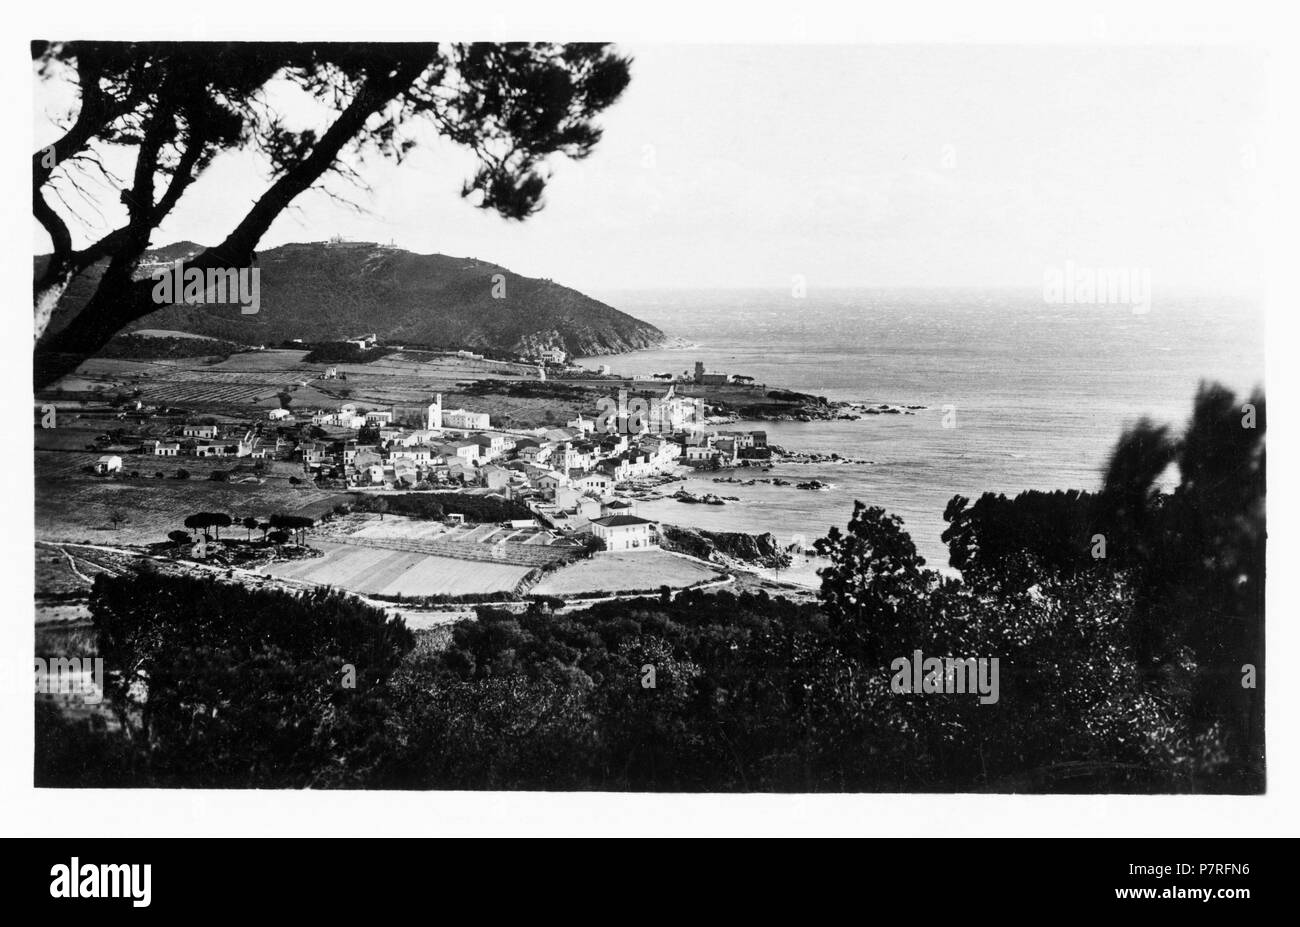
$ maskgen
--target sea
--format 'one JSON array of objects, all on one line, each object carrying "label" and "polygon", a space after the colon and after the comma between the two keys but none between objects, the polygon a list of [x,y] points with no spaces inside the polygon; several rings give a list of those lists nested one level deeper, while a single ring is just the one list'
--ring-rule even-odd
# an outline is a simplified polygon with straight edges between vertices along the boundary
[{"label": "sea", "polygon": [[[1247,296],[1155,294],[1145,313],[1123,305],[1055,305],[1035,291],[938,289],[814,291],[799,299],[787,292],[662,290],[601,294],[608,303],[663,330],[670,342],[657,349],[577,361],[588,367],[609,364],[615,373],[637,375],[692,370],[698,360],[711,372],[748,375],[765,385],[870,405],[921,406],[910,414],[873,415],[854,421],[768,422],[733,426],[766,429],[769,441],[791,451],[841,454],[864,463],[778,464],[771,472],[694,473],[684,484],[692,491],[739,498],[722,506],[693,505],[666,498],[639,504],[642,516],[716,531],[771,532],[783,543],[812,540],[849,521],[856,500],[896,514],[931,567],[947,568],[943,513],[954,494],[974,498],[985,492],[1013,494],[1030,489],[1098,489],[1113,445],[1127,426],[1144,417],[1179,428],[1187,421],[1199,382],[1216,380],[1246,398],[1264,383],[1264,315],[1261,301]],[[723,476],[819,480],[832,488],[823,490],[713,482]]]}]

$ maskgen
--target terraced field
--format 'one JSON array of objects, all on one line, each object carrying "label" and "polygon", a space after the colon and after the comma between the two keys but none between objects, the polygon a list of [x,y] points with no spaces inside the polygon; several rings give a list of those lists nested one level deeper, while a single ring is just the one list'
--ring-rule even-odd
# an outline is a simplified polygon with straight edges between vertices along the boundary
[{"label": "terraced field", "polygon": [[348,532],[349,537],[382,540],[442,541],[470,544],[523,544],[531,546],[546,546],[556,539],[556,533],[540,528],[512,528],[491,524],[469,525],[448,527],[439,521],[396,516],[379,519],[372,515],[365,518],[360,528]]},{"label": "terraced field", "polygon": [[153,385],[144,382],[140,386],[142,397],[146,402],[162,404],[223,404],[256,403],[273,397],[275,389],[264,383],[252,384],[206,380]]},{"label": "terraced field", "polygon": [[327,527],[324,536],[337,543],[370,548],[383,548],[433,556],[534,567],[574,558],[579,550],[575,544],[560,541],[555,533],[538,527],[514,528],[491,524],[447,526],[437,521],[391,516],[381,520],[377,515],[356,513]]}]

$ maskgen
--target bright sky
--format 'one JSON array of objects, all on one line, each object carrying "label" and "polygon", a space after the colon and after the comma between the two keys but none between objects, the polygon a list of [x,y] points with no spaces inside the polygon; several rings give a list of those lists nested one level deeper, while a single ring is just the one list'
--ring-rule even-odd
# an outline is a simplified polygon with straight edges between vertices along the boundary
[{"label": "bright sky", "polygon": [[[635,58],[631,87],[602,120],[606,138],[584,162],[556,161],[543,212],[520,225],[476,209],[459,197],[460,182],[473,171],[469,156],[435,140],[398,167],[375,159],[361,169],[374,193],[332,186],[369,210],[360,215],[321,193],[306,194],[273,227],[261,246],[331,237],[389,242],[411,250],[478,257],[596,294],[633,287],[785,287],[800,273],[810,286],[1041,285],[1046,266],[1149,268],[1156,286],[1222,290],[1255,289],[1264,270],[1255,233],[1265,64],[1255,53],[1227,48],[887,46],[679,46],[622,47]],[[249,153],[220,157],[154,237],[155,245],[188,238],[208,245],[220,240],[266,184],[266,165]],[[60,97],[38,87],[37,143],[50,139]],[[116,218],[113,195],[100,192],[100,221],[95,238]],[[49,250],[38,229],[36,250]]]}]

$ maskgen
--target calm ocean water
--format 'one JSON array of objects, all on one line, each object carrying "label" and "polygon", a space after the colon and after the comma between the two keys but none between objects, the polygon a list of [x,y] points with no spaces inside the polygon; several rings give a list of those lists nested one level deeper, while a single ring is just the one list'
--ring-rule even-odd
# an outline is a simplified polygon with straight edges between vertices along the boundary
[{"label": "calm ocean water", "polygon": [[[616,372],[638,374],[692,369],[698,359],[711,370],[748,374],[760,382],[837,399],[927,407],[913,415],[881,415],[850,422],[766,423],[770,441],[793,450],[833,453],[873,461],[868,465],[786,465],[762,475],[831,483],[832,491],[712,483],[713,474],[690,478],[689,488],[741,498],[724,506],[694,506],[667,500],[642,505],[642,514],[707,529],[821,536],[832,525],[846,525],[855,499],[897,513],[932,566],[946,566],[942,512],[951,496],[1036,489],[1097,489],[1109,452],[1125,425],[1145,416],[1181,427],[1200,379],[1218,380],[1243,395],[1264,382],[1264,322],[1259,303],[1238,297],[1156,297],[1149,313],[1139,315],[1122,306],[1052,306],[1034,292],[935,290],[856,290],[819,293],[795,301],[788,294],[739,291],[605,293],[610,304],[657,326],[678,343],[666,349],[582,361],[587,364],[610,363]],[[942,428],[945,405],[956,408],[956,428]],[[761,475],[740,470],[736,477]]]}]

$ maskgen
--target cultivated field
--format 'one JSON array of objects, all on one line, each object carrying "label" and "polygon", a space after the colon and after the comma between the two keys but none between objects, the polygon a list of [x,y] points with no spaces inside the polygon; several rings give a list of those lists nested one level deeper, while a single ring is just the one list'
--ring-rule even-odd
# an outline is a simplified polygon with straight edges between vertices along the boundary
[{"label": "cultivated field", "polygon": [[314,375],[296,370],[293,366],[280,366],[270,370],[227,369],[223,364],[194,366],[191,359],[185,359],[189,366],[179,366],[179,361],[146,361],[96,358],[85,362],[78,371],[79,376],[97,378],[107,383],[139,390],[143,401],[153,404],[253,404],[274,399],[275,394],[289,384]]},{"label": "cultivated field", "polygon": [[416,596],[482,594],[512,590],[529,571],[529,567],[431,556],[419,553],[379,548],[360,547],[319,540],[314,545],[326,551],[324,558],[272,564],[258,570],[267,575],[332,586],[364,594]]},{"label": "cultivated field", "polygon": [[[462,406],[489,413],[497,426],[521,428],[561,424],[593,401],[561,402],[551,398],[511,397],[497,394],[472,395],[461,392],[461,384],[481,380],[536,380],[536,369],[527,365],[443,356],[426,352],[400,352],[366,364],[303,363],[304,350],[271,349],[235,354],[223,359],[158,359],[90,358],[43,396],[68,399],[76,395],[129,395],[139,391],[139,398],[150,405],[189,406],[196,411],[242,414],[279,406],[277,394],[285,390],[292,396],[292,408],[334,408],[344,401],[381,407],[397,403],[424,403],[440,392],[447,408]],[[325,368],[333,366],[347,379],[323,380]]]},{"label": "cultivated field", "polygon": [[447,526],[440,521],[391,515],[383,517],[373,513],[354,512],[334,519],[323,527],[317,537],[355,546],[400,550],[431,555],[532,566],[539,566],[576,556],[576,544],[561,541],[556,533],[539,527],[513,528],[490,523]]},{"label": "cultivated field", "polygon": [[547,546],[556,538],[556,533],[540,528],[527,528],[517,529],[491,524],[448,526],[439,521],[389,515],[382,518],[372,513],[357,513],[349,517],[347,534],[351,537],[378,540],[442,541],[474,545],[523,544],[531,546]]},{"label": "cultivated field", "polygon": [[264,408],[277,406],[276,393],[287,389],[300,404],[328,404],[335,401],[330,394],[313,389],[310,384],[324,372],[325,365],[306,365],[301,362],[306,351],[269,350],[236,354],[227,358],[137,359],[113,358],[91,358],[81,364],[76,373],[62,379],[47,395],[57,399],[60,393],[130,394],[139,391],[139,398],[150,404],[183,405],[213,407],[232,406],[242,410],[249,406]]},{"label": "cultivated field", "polygon": [[686,559],[664,551],[647,551],[632,553],[602,553],[591,559],[578,562],[551,573],[532,589],[530,593],[563,597],[582,593],[654,590],[665,584],[672,588],[680,588],[718,577],[721,571],[692,560]]},{"label": "cultivated field", "polygon": [[137,329],[130,334],[147,337],[174,338],[181,338],[199,340],[206,336],[174,330],[158,329]]}]

